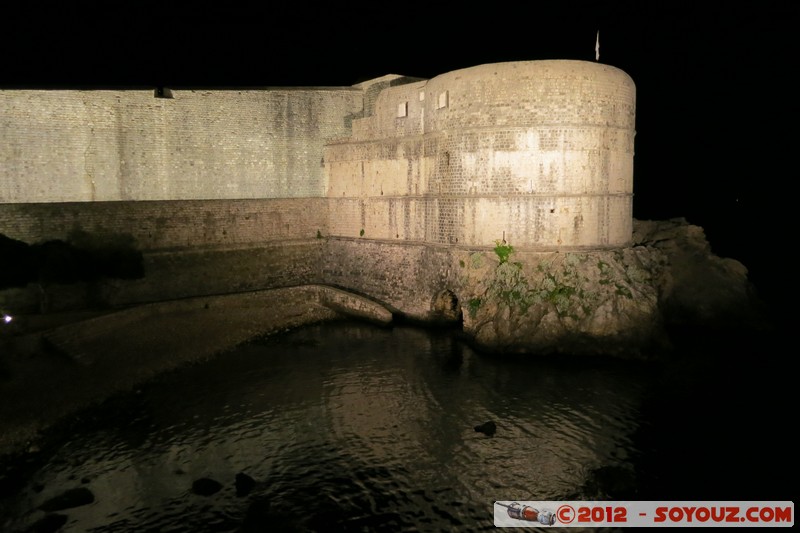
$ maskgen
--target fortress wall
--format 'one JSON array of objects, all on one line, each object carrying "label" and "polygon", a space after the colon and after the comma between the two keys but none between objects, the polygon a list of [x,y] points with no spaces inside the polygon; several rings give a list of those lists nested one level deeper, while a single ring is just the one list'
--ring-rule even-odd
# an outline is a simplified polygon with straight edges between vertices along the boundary
[{"label": "fortress wall", "polygon": [[358,237],[364,240],[376,239],[424,242],[426,234],[426,216],[427,206],[430,200],[425,198],[409,198],[395,197],[386,199],[364,198],[330,199],[328,208],[329,218],[329,235],[336,237]]},{"label": "fortress wall", "polygon": [[326,194],[322,164],[324,140],[349,133],[349,116],[361,110],[362,91],[348,88],[235,90],[173,90],[173,98],[155,98],[153,90],[24,90],[0,91],[0,203],[17,203],[201,199],[276,198],[320,196]]},{"label": "fortress wall", "polygon": [[504,239],[518,248],[544,250],[564,248],[593,248],[614,247],[630,238],[632,228],[630,215],[632,202],[629,196],[593,197],[560,196],[546,197],[518,196],[514,197],[439,198],[428,204],[426,235],[427,243],[493,246],[497,240]]},{"label": "fortress wall", "polygon": [[426,185],[420,181],[422,177],[421,161],[423,153],[423,139],[419,137],[396,139],[391,138],[370,142],[345,142],[328,144],[325,149],[325,162],[326,174],[334,178],[328,180],[327,193],[328,198],[399,196],[416,196],[426,192]]},{"label": "fortress wall", "polygon": [[483,66],[445,74],[425,82],[389,75],[363,89],[267,89],[260,91],[173,91],[174,99],[155,99],[151,91],[0,91],[0,233],[29,243],[68,238],[72,230],[130,235],[145,254],[146,278],[82,289],[59,287],[53,291],[86,291],[82,297],[116,305],[307,283],[326,283],[369,295],[417,319],[431,314],[434,299],[453,282],[454,257],[472,249],[491,248],[502,237],[522,253],[559,249],[627,246],[632,235],[632,188],[635,88],[625,73],[601,64],[570,61],[537,61]]},{"label": "fortress wall", "polygon": [[473,198],[415,197],[330,199],[329,210],[330,221],[329,226],[330,235],[355,238],[465,245],[494,246],[495,241],[504,238],[517,247],[545,250],[564,248],[592,248],[615,247],[617,243],[626,241],[632,232],[631,197],[622,195],[605,197],[477,197]]},{"label": "fortress wall", "polygon": [[428,135],[431,141],[426,146],[426,154],[430,155],[432,164],[427,166],[429,190],[425,192],[458,195],[567,195],[630,194],[632,190],[633,158],[633,133],[621,130],[610,130],[597,127],[551,126],[534,128],[483,128]]},{"label": "fortress wall", "polygon": [[388,137],[396,139],[423,134],[424,110],[424,88],[427,81],[419,81],[397,86],[387,87],[378,94],[374,104],[373,115],[353,121],[353,138],[355,140],[363,140]]},{"label": "fortress wall", "polygon": [[325,255],[327,260],[322,267],[321,283],[347,288],[356,292],[369,295],[393,310],[414,319],[423,320],[430,319],[436,295],[453,285],[452,252],[446,247],[434,247],[416,243],[392,243],[359,239],[335,238],[327,241]]},{"label": "fortress wall", "polygon": [[[327,144],[325,158],[328,197],[332,199],[330,229],[331,235],[491,247],[502,236],[519,248],[534,249],[612,247],[628,245],[632,235],[632,212],[635,85],[623,71],[604,65],[579,61],[537,61],[485,65],[444,74],[428,81],[383,89],[375,104],[375,115],[356,121],[352,137]],[[404,119],[420,116],[422,120],[423,135],[401,129]],[[398,106],[410,116],[397,118]]]},{"label": "fortress wall", "polygon": [[119,306],[177,299],[199,296],[244,292],[319,283],[320,265],[324,263],[324,239],[305,239],[285,242],[273,241],[241,248],[223,249],[192,248],[149,253],[144,256],[145,277],[141,279],[120,281],[110,280],[104,282],[98,287],[83,289],[104,305]]},{"label": "fortress wall", "polygon": [[96,237],[130,237],[136,248],[143,252],[144,278],[131,280],[103,279],[95,282],[52,285],[43,293],[36,284],[0,290],[0,307],[18,313],[35,313],[45,308],[51,311],[79,310],[94,307],[113,307],[198,296],[230,293],[318,283],[323,259],[324,239],[317,238],[317,232],[326,233],[327,206],[325,198],[300,199],[46,203],[34,204],[0,204],[0,234],[32,244],[55,239],[68,240],[76,229]]},{"label": "fortress wall", "polygon": [[[429,238],[435,243],[457,238],[459,243],[489,245],[504,234],[518,248],[623,246],[630,242],[632,229],[633,153],[635,106],[635,87],[631,79],[620,70],[600,64],[578,61],[535,61],[484,65],[447,73],[430,80],[426,87],[426,156],[434,159],[424,169],[431,192],[445,197],[464,198],[462,206],[449,201],[435,207],[429,218]],[[455,228],[463,229],[463,235],[451,235],[455,213]]]},{"label": "fortress wall", "polygon": [[143,256],[144,278],[130,280],[106,279],[93,282],[47,285],[44,293],[34,282],[23,287],[0,290],[0,308],[18,314],[33,314],[46,310],[52,312],[118,307],[195,297],[254,291],[283,287],[319,283],[319,265],[323,263],[323,239],[309,239],[304,241],[275,242],[234,249],[210,249],[196,248],[148,253]]},{"label": "fortress wall", "polygon": [[247,246],[259,246],[267,243],[316,238],[316,231],[327,233],[327,204],[324,198],[300,199],[160,201],[120,202],[87,202],[20,204],[0,204],[0,232],[8,237],[32,244],[38,242],[56,239],[67,240],[70,233],[77,230],[93,234],[122,234],[132,236],[138,249],[147,252],[152,251],[193,247],[212,248],[231,248]]},{"label": "fortress wall", "polygon": [[501,127],[535,127],[551,125],[587,125],[633,131],[635,124],[635,84],[626,73],[614,67],[594,62],[566,60],[545,60],[487,64],[449,72],[432,78],[425,86],[425,132],[444,131],[456,131],[466,128]]},{"label": "fortress wall", "polygon": [[328,193],[330,219],[328,225],[330,235],[335,236],[414,241],[423,242],[425,238],[425,215],[429,199],[422,194],[426,186],[422,181],[422,164],[421,159],[423,140],[418,135],[399,139],[385,139],[373,142],[345,142],[326,145],[326,173],[331,177],[328,181]]}]

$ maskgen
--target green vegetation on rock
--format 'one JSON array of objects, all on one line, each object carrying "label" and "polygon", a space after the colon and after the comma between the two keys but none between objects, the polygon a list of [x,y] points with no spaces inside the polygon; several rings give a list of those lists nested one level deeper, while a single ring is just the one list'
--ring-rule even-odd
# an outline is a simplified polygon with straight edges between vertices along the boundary
[{"label": "green vegetation on rock", "polygon": [[495,245],[494,251],[497,255],[499,259],[501,264],[507,262],[511,253],[513,254],[514,248],[504,240],[499,239],[495,241],[496,247]]},{"label": "green vegetation on rock", "polygon": [[470,317],[474,319],[480,306],[482,302],[481,298],[473,298],[468,301],[468,310]]}]

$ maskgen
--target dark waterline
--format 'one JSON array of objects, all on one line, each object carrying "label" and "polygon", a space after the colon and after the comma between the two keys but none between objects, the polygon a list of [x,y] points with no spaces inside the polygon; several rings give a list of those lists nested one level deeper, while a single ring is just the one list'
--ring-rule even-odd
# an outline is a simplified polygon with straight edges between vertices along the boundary
[{"label": "dark waterline", "polygon": [[[23,481],[16,495],[0,501],[0,525],[3,531],[24,531],[48,514],[39,507],[50,498],[72,488],[88,488],[95,497],[94,503],[65,510],[64,532],[349,531],[473,531],[494,529],[492,503],[497,500],[790,500],[790,445],[786,420],[788,380],[770,343],[686,335],[687,348],[670,364],[576,358],[505,360],[476,353],[451,332],[408,327],[380,328],[360,323],[336,322],[304,328],[244,345],[211,361],[164,375],[131,395],[116,398],[89,413],[53,441],[51,450]],[[220,482],[223,488],[207,497],[192,492],[193,482],[204,477]],[[236,475],[244,472],[256,485],[237,494]],[[472,429],[490,419],[498,425],[493,438]]]}]

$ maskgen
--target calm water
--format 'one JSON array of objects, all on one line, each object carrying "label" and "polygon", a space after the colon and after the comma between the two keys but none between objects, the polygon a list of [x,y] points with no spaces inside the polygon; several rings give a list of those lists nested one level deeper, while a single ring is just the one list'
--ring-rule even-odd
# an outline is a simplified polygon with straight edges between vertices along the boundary
[{"label": "calm water", "polygon": [[[492,531],[494,500],[624,499],[789,500],[794,495],[786,493],[795,466],[785,463],[792,447],[786,427],[787,378],[772,363],[773,349],[759,342],[719,345],[716,339],[691,339],[693,348],[669,364],[580,359],[500,360],[474,352],[452,332],[400,327],[385,329],[359,323],[339,322],[308,327],[248,344],[211,361],[164,375],[129,397],[119,398],[85,416],[28,477],[18,496],[0,502],[0,530],[25,531],[47,514],[37,507],[67,489],[88,488],[96,499],[93,503],[61,511],[64,532],[349,531]],[[222,484],[220,491],[206,496],[192,492],[193,481],[210,478]],[[473,427],[491,419],[498,425],[493,438],[474,431]],[[255,486],[237,493],[235,479],[240,472],[255,480]]]}]

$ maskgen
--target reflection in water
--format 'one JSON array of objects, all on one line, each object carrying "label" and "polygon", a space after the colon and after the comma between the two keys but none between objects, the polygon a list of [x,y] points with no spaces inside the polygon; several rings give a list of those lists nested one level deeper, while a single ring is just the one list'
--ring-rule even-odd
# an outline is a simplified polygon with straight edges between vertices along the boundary
[{"label": "reflection in water", "polygon": [[[118,410],[65,441],[0,518],[4,531],[23,531],[46,514],[36,508],[49,498],[74,486],[87,486],[95,496],[95,503],[61,512],[69,516],[63,531],[123,532],[158,531],[183,532],[268,530],[387,530],[491,530],[494,500],[635,499],[635,457],[641,453],[632,437],[640,429],[642,400],[652,378],[650,367],[618,361],[499,360],[477,354],[449,333],[402,327],[384,329],[358,323],[339,322],[314,326],[244,345],[213,360],[164,375],[131,397],[118,400]],[[192,481],[208,477],[222,483],[223,489],[208,497],[191,493]],[[257,481],[250,493],[237,495],[234,479],[243,472]],[[492,438],[473,430],[476,424],[495,420],[498,430]]]}]

